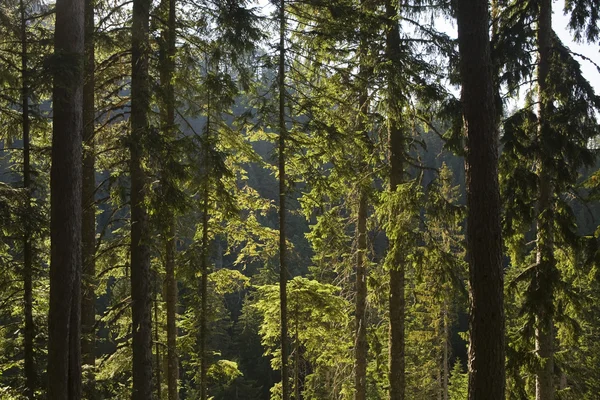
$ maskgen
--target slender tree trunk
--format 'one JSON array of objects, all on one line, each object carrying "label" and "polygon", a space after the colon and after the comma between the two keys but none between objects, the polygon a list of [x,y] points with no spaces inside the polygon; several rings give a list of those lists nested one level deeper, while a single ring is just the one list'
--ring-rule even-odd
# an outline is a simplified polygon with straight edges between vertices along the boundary
[{"label": "slender tree trunk", "polygon": [[[390,191],[394,193],[403,180],[404,168],[404,136],[401,124],[401,117],[402,109],[400,105],[401,90],[397,82],[397,76],[401,60],[401,47],[399,29],[397,18],[398,12],[396,4],[390,0],[385,0],[386,20],[386,57],[390,65],[387,78],[389,105],[388,135],[391,167],[390,174]],[[405,269],[403,255],[400,250],[402,243],[390,243],[390,251],[393,257],[391,263],[390,276],[389,315],[390,320],[389,333],[389,366],[390,400],[404,400],[406,387],[405,369]]]},{"label": "slender tree trunk", "polygon": [[[536,400],[554,400],[554,390],[553,374],[554,366],[554,331],[552,311],[553,293],[553,274],[556,267],[553,252],[554,243],[552,221],[552,207],[553,187],[546,166],[547,160],[541,149],[537,160],[538,168],[539,192],[537,202],[537,250],[536,259],[538,267],[535,279],[539,290],[541,303],[536,317],[535,340],[535,349],[543,364],[536,374]],[[549,132],[550,128],[548,119],[551,112],[552,95],[547,80],[550,68],[552,25],[552,0],[542,0],[539,5],[538,28],[537,36],[539,57],[538,66],[538,90],[539,104],[538,113],[539,127],[538,148],[543,148],[543,142],[549,139]]]},{"label": "slender tree trunk", "polygon": [[449,400],[449,393],[448,389],[449,377],[449,361],[450,345],[449,341],[450,335],[450,326],[448,304],[448,300],[444,298],[443,313],[442,320],[443,326],[443,346],[442,369],[442,400]]},{"label": "slender tree trunk", "polygon": [[[200,286],[201,304],[200,335],[200,347],[201,391],[201,396],[200,400],[207,400],[207,372],[208,368],[207,351],[206,352],[208,334],[207,330],[208,294],[208,251],[209,245],[208,224],[209,220],[208,215],[209,203],[208,160],[209,151],[206,147],[204,156],[205,174],[205,185],[203,198],[202,243],[201,278],[201,288]],[[210,126],[210,116],[207,120],[207,132],[209,132]],[[208,148],[209,139],[206,145]]]},{"label": "slender tree trunk", "polygon": [[301,394],[300,371],[300,351],[301,347],[299,339],[299,319],[300,317],[298,309],[298,302],[296,302],[295,313],[295,335],[294,368],[294,384],[295,400],[301,400]]},{"label": "slender tree trunk", "polygon": [[82,200],[82,128],[84,24],[84,0],[58,0],[56,4],[55,47],[54,59],[53,122],[51,181],[51,239],[50,294],[48,329],[48,398],[54,400],[77,400],[81,398],[81,364],[80,341],[81,326],[80,313]]},{"label": "slender tree trunk", "polygon": [[488,2],[484,0],[457,0],[458,34],[462,88],[463,113],[467,136],[467,151],[466,162],[468,218],[467,235],[467,254],[470,272],[470,298],[469,393],[469,400],[505,400],[505,347],[503,295],[502,246],[500,220],[500,202],[498,178],[498,134],[494,95],[493,70],[490,52]]},{"label": "slender tree trunk", "polygon": [[159,282],[160,278],[158,272],[155,275],[155,286],[154,309],[154,328],[155,356],[155,365],[156,371],[155,375],[156,393],[157,399],[162,399],[161,370],[161,355],[160,351],[159,320],[158,298],[159,286]]},{"label": "slender tree trunk", "polygon": [[174,220],[169,227],[166,249],[166,296],[167,318],[167,372],[168,400],[178,400],[178,391],[179,367],[176,340],[177,336],[176,319],[176,312],[178,300],[177,291],[177,283],[175,275],[175,256],[176,252],[175,231],[175,225]]},{"label": "slender tree trunk", "polygon": [[279,281],[280,297],[281,339],[281,362],[282,400],[289,400],[290,396],[289,373],[288,359],[289,353],[287,302],[287,282],[288,278],[287,257],[287,249],[285,225],[286,218],[286,207],[285,203],[286,193],[285,156],[287,131],[285,117],[285,59],[286,55],[285,48],[285,31],[286,27],[285,12],[285,0],[280,0],[279,5],[279,20],[280,24],[279,49],[278,83],[279,89],[279,158],[278,162],[279,178],[279,250],[280,272]]},{"label": "slender tree trunk", "polygon": [[367,205],[368,200],[366,190],[361,187],[359,195],[358,214],[356,232],[357,249],[356,258],[356,278],[355,287],[356,293],[355,316],[356,341],[355,348],[355,400],[366,400],[366,376],[368,349],[366,317],[367,277],[366,259],[367,243],[366,233],[367,213]]},{"label": "slender tree trunk", "polygon": [[[24,224],[23,263],[24,301],[24,362],[25,384],[25,394],[28,399],[33,400],[37,381],[34,360],[34,344],[35,328],[33,318],[33,260],[30,223]],[[27,193],[27,202],[26,206],[29,210],[31,196],[30,133],[29,104],[29,83],[27,37],[27,18],[24,0],[20,0],[21,26],[21,60],[22,90],[21,94],[22,106],[23,162],[23,186]]]},{"label": "slender tree trunk", "polygon": [[83,389],[85,398],[91,400],[96,398],[95,387],[95,294],[96,279],[95,262],[96,209],[95,196],[96,183],[95,178],[95,98],[94,92],[95,84],[94,0],[85,0],[85,16],[84,39],[85,45],[83,103],[83,162],[82,205],[82,257],[83,261],[81,319],[82,327],[82,340],[81,345],[82,361],[85,366],[84,384]]},{"label": "slender tree trunk", "polygon": [[[165,220],[167,221],[165,248],[166,259],[165,266],[165,282],[167,322],[167,387],[169,400],[178,400],[178,390],[179,368],[176,341],[177,336],[176,321],[176,313],[178,298],[175,271],[176,245],[175,239],[176,233],[175,216],[170,207],[167,207]],[[174,137],[176,133],[175,118],[175,97],[174,88],[172,83],[175,69],[176,41],[176,5],[175,0],[163,0],[161,8],[164,12],[163,17],[168,22],[163,32],[161,55],[161,84],[164,90],[163,133],[166,137]],[[169,179],[169,171],[163,171],[164,179]]]},{"label": "slender tree trunk", "polygon": [[[367,284],[367,231],[368,197],[367,191],[362,182],[358,182],[359,197],[357,215],[357,223],[355,235],[357,248],[356,257],[356,274],[355,289],[356,293],[355,314],[355,358],[354,362],[355,372],[355,387],[354,400],[366,400],[367,381],[366,376],[368,360],[368,349],[366,314]],[[367,138],[366,127],[366,120],[369,110],[368,81],[373,71],[367,64],[369,40],[366,36],[367,28],[363,27],[364,22],[360,26],[361,32],[358,54],[359,58],[359,74],[362,82],[358,96],[359,120],[358,130]],[[361,12],[366,14],[374,6],[370,0],[361,0]],[[361,168],[365,163],[361,162]]]},{"label": "slender tree trunk", "polygon": [[142,144],[148,133],[148,118],[150,94],[148,69],[149,47],[149,13],[151,4],[151,0],[134,0],[132,19],[132,71],[131,96],[132,100],[131,115],[130,166],[131,184],[131,284],[133,335],[133,383],[132,400],[149,400],[152,395],[152,338],[150,270],[150,235],[147,211],[145,207],[146,191],[146,177],[142,166],[145,152]]}]

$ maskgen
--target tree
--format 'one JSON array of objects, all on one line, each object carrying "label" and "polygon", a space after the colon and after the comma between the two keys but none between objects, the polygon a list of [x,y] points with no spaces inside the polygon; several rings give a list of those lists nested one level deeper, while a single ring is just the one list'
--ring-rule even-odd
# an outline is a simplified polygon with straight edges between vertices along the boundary
[{"label": "tree", "polygon": [[285,0],[280,0],[278,7],[279,31],[279,40],[278,83],[279,114],[278,118],[279,130],[278,163],[279,185],[279,276],[281,331],[281,366],[282,400],[289,400],[290,396],[288,358],[289,353],[287,295],[287,288],[288,273],[287,262],[286,221],[286,205],[285,200],[287,195],[286,172],[286,136],[287,132],[286,121],[286,75],[285,71],[286,53],[285,49],[286,41],[286,15]]},{"label": "tree", "polygon": [[53,61],[54,67],[52,160],[51,177],[51,239],[50,296],[48,354],[48,397],[54,399],[81,399],[81,359],[80,346],[81,324],[81,232],[82,138],[83,55],[84,49],[84,2],[80,0],[58,0],[56,6],[55,48]]},{"label": "tree", "polygon": [[466,153],[467,185],[467,256],[470,274],[470,291],[469,400],[486,398],[492,400],[504,399],[505,385],[504,348],[505,344],[503,298],[502,247],[500,221],[500,201],[498,177],[498,135],[489,33],[489,14],[487,1],[471,1],[459,0],[456,5],[462,89],[463,116],[467,134]]},{"label": "tree", "polygon": [[130,192],[131,226],[131,289],[133,336],[133,400],[146,400],[152,398],[152,352],[150,262],[150,233],[146,205],[147,189],[146,174],[144,170],[145,146],[149,131],[148,115],[150,107],[150,82],[148,70],[149,48],[149,17],[151,0],[135,0],[133,4],[132,37],[131,111],[130,162],[131,187]]},{"label": "tree", "polygon": [[96,213],[95,144],[95,122],[96,118],[95,95],[95,42],[94,37],[95,25],[94,20],[95,14],[94,10],[95,2],[91,0],[85,0],[84,9],[84,57],[83,118],[82,142],[84,146],[82,164],[82,258],[83,265],[82,274],[82,292],[81,309],[82,341],[81,346],[84,381],[83,391],[86,398],[91,399],[96,398],[95,387],[95,355],[96,333],[95,329],[96,319],[95,295],[96,281]]}]

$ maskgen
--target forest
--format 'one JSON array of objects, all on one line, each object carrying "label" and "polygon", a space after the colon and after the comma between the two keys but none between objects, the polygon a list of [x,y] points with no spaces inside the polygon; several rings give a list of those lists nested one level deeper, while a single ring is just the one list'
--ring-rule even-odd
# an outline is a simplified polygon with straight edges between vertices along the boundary
[{"label": "forest", "polygon": [[[0,0],[0,400],[121,400],[600,400],[600,98],[594,89],[600,79],[600,2],[594,0],[24,0]],[[572,42],[585,47],[583,52],[571,48]]]}]

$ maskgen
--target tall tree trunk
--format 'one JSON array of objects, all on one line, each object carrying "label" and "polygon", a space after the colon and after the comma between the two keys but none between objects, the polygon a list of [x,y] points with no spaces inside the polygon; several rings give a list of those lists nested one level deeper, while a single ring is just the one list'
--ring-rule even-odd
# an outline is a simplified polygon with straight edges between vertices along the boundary
[{"label": "tall tree trunk", "polygon": [[[401,121],[402,108],[400,104],[401,90],[397,82],[401,60],[400,36],[397,18],[398,11],[395,3],[390,0],[385,0],[386,20],[386,57],[390,65],[387,78],[389,106],[388,129],[391,171],[390,169],[390,190],[392,194],[403,181],[404,167],[404,136]],[[400,250],[402,243],[390,243],[390,250],[392,257],[390,265],[389,324],[389,366],[390,400],[404,400],[406,387],[405,369],[405,274],[404,257]]]},{"label": "tall tree trunk", "polygon": [[152,395],[152,329],[151,312],[152,306],[150,280],[150,235],[147,211],[145,207],[146,191],[146,178],[142,163],[145,155],[144,138],[148,133],[148,118],[150,94],[148,67],[149,50],[149,13],[151,4],[151,0],[133,0],[132,39],[131,128],[130,153],[131,195],[130,199],[131,215],[131,283],[133,336],[133,400],[149,400]]},{"label": "tall tree trunk", "polygon": [[[355,358],[354,362],[355,376],[355,387],[354,400],[366,400],[367,381],[366,376],[368,360],[368,347],[366,318],[367,280],[368,273],[367,266],[367,227],[368,205],[368,194],[363,182],[359,181],[358,186],[359,194],[355,237],[357,248],[356,256],[355,307]],[[369,27],[364,27],[363,21],[360,26],[361,34],[358,51],[359,61],[359,70],[361,85],[358,95],[359,122],[358,130],[367,139],[366,125],[369,108],[368,83],[370,77],[373,72],[372,68],[368,66],[368,54],[369,40],[367,36]],[[361,14],[366,15],[375,5],[369,0],[361,0]],[[361,170],[366,164],[361,160]]]},{"label": "tall tree trunk", "polygon": [[[177,335],[176,320],[176,313],[178,298],[175,271],[176,245],[176,233],[175,216],[170,207],[167,207],[165,219],[167,223],[165,247],[166,258],[165,263],[165,282],[167,322],[167,380],[168,400],[178,400],[179,367],[176,342]],[[163,118],[163,135],[174,138],[176,133],[175,116],[175,97],[174,88],[172,83],[175,69],[176,43],[176,0],[163,0],[162,8],[164,12],[164,17],[167,21],[167,25],[163,32],[163,46],[161,50],[161,84],[165,92]],[[165,179],[169,179],[169,171],[164,171]]]},{"label": "tall tree trunk", "polygon": [[[207,103],[207,115],[205,139],[202,164],[204,178],[204,182],[202,204],[202,238],[201,261],[201,274],[200,295],[201,299],[200,332],[200,363],[201,387],[200,400],[207,400],[207,383],[208,359],[206,350],[208,337],[208,287],[209,223],[210,180],[210,166],[209,157],[211,149],[211,136],[212,94],[209,89]],[[209,74],[211,61],[207,59],[207,69],[206,73]]]},{"label": "tall tree trunk", "polygon": [[159,291],[160,283],[159,285],[160,277],[157,271],[155,274],[154,309],[154,332],[155,354],[155,366],[156,370],[155,374],[156,396],[157,400],[162,398],[161,365],[160,341],[159,328],[159,319],[158,296]]},{"label": "tall tree trunk", "polygon": [[366,400],[366,377],[368,349],[366,318],[367,278],[366,258],[367,246],[366,228],[367,220],[367,209],[368,199],[366,191],[361,185],[359,189],[359,198],[356,233],[357,248],[356,259],[356,276],[355,289],[356,293],[355,316],[356,343],[355,348],[355,400]]},{"label": "tall tree trunk", "polygon": [[83,122],[83,153],[82,214],[82,257],[83,261],[81,318],[82,330],[82,340],[81,345],[82,361],[85,366],[84,384],[83,389],[85,398],[91,400],[96,398],[95,387],[95,294],[96,279],[95,262],[96,207],[95,198],[96,183],[95,178],[95,83],[94,0],[85,0],[84,55]]},{"label": "tall tree trunk", "polygon": [[278,77],[279,99],[279,152],[278,156],[279,186],[279,250],[280,272],[279,280],[280,298],[280,308],[281,330],[280,334],[281,346],[281,366],[282,400],[289,400],[290,396],[289,373],[288,359],[289,353],[287,302],[287,282],[288,278],[287,255],[287,249],[285,225],[286,218],[286,207],[285,203],[286,193],[285,156],[287,131],[285,117],[285,59],[286,55],[285,48],[285,31],[286,27],[285,12],[285,0],[280,0],[279,5],[279,20],[280,24],[279,39],[279,56]]},{"label": "tall tree trunk", "polygon": [[551,112],[552,95],[547,81],[550,67],[552,27],[552,0],[542,0],[539,5],[537,42],[539,55],[538,66],[538,92],[539,102],[538,112],[539,130],[538,139],[540,152],[537,162],[538,166],[537,170],[539,185],[537,204],[537,249],[536,260],[538,267],[535,277],[540,296],[539,301],[541,302],[536,320],[535,335],[535,347],[542,364],[536,375],[536,400],[554,400],[554,393],[553,373],[554,367],[554,345],[554,331],[552,311],[553,293],[553,274],[556,267],[553,252],[554,244],[552,222],[553,204],[552,206],[553,189],[546,165],[548,161],[542,151],[543,143],[548,140],[550,127],[548,119]]},{"label": "tall tree trunk", "polygon": [[[37,381],[34,360],[34,344],[35,328],[33,318],[33,260],[30,223],[26,223],[24,227],[23,250],[23,272],[24,294],[24,363],[25,385],[25,394],[28,399],[33,400]],[[22,105],[23,162],[23,186],[27,195],[27,201],[26,208],[30,207],[32,192],[31,194],[30,148],[29,87],[27,32],[27,18],[24,0],[20,0],[21,28],[21,63],[22,85],[21,97]],[[27,211],[27,215],[32,214]]]},{"label": "tall tree trunk", "polygon": [[54,59],[53,122],[51,181],[51,239],[50,294],[48,329],[48,398],[54,400],[73,400],[81,398],[81,361],[80,344],[81,322],[80,318],[81,286],[82,170],[82,128],[84,25],[84,0],[58,0],[56,4],[55,47]]},{"label": "tall tree trunk", "polygon": [[457,0],[458,34],[462,88],[463,115],[467,134],[466,164],[468,220],[467,233],[467,254],[470,272],[470,297],[469,400],[504,400],[505,384],[505,347],[503,296],[502,248],[500,220],[500,202],[498,176],[498,134],[494,95],[493,70],[490,52],[488,2],[484,0]]},{"label": "tall tree trunk", "polygon": [[449,400],[449,393],[448,389],[449,379],[449,370],[450,342],[449,344],[450,336],[450,323],[448,302],[447,297],[444,300],[443,307],[442,320],[443,328],[442,332],[443,336],[443,341],[442,372],[442,384],[441,386],[442,400]]},{"label": "tall tree trunk", "polygon": [[[204,154],[205,186],[203,196],[202,245],[201,274],[201,284],[200,288],[201,304],[200,335],[200,361],[201,383],[201,396],[200,400],[207,400],[207,376],[208,364],[206,347],[208,336],[207,328],[208,310],[208,260],[209,240],[208,229],[209,217],[208,219],[209,201],[208,161],[209,151],[208,146],[209,140],[207,140],[206,146]],[[210,130],[210,116],[207,120],[207,135]]]}]

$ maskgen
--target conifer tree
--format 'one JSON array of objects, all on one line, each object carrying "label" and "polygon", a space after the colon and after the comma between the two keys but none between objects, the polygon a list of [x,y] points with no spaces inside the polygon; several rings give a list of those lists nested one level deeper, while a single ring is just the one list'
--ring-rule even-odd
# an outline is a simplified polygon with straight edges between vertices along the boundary
[{"label": "conifer tree", "polygon": [[487,1],[461,1],[456,4],[460,61],[460,74],[462,85],[463,116],[467,134],[466,158],[467,178],[467,255],[470,273],[470,293],[469,400],[481,399],[500,400],[505,398],[504,337],[503,282],[500,218],[500,199],[498,181],[498,130],[496,121],[494,88],[489,33],[489,11]]},{"label": "conifer tree", "polygon": [[133,345],[133,388],[132,399],[137,400],[145,400],[152,397],[152,354],[150,260],[150,233],[146,206],[147,190],[147,181],[144,169],[145,150],[149,134],[150,86],[148,66],[150,49],[149,40],[149,17],[151,0],[135,0],[133,4],[132,27],[132,47],[131,104],[130,169],[131,182],[130,197],[131,221],[131,260],[130,264],[131,274],[131,285]]},{"label": "conifer tree", "polygon": [[52,159],[51,180],[51,252],[50,275],[50,300],[48,337],[48,399],[80,400],[82,391],[80,340],[81,332],[81,212],[82,163],[82,119],[84,31],[84,2],[80,0],[59,0],[56,5],[55,48],[53,62],[54,73]]},{"label": "conifer tree", "polygon": [[86,0],[84,5],[85,9],[84,24],[84,76],[83,99],[83,133],[82,198],[82,302],[81,307],[82,341],[81,346],[84,383],[83,388],[84,396],[89,399],[95,399],[95,355],[96,333],[95,329],[96,317],[95,297],[96,281],[96,206],[95,195],[96,191],[95,166],[95,118],[96,114],[95,101],[95,56],[94,33],[95,29],[94,16],[95,0]]}]

